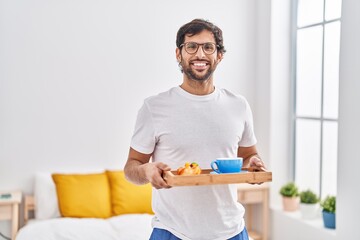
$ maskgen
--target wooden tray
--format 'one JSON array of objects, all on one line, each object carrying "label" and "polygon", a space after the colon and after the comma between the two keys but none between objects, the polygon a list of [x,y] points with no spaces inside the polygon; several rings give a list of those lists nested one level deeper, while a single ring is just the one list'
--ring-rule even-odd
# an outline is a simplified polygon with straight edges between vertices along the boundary
[{"label": "wooden tray", "polygon": [[163,176],[164,180],[166,181],[168,185],[173,186],[190,186],[207,185],[222,184],[245,183],[251,183],[251,184],[255,183],[272,182],[272,172],[260,170],[256,168],[241,168],[245,172],[224,174],[210,173],[214,171],[211,169],[203,169],[201,175],[184,176],[178,175],[176,170],[174,171],[166,171]]}]

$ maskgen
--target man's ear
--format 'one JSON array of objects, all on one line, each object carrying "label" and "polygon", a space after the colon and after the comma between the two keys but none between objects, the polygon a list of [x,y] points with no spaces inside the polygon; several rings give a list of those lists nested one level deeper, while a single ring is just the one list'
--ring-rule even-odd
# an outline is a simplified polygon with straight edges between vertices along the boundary
[{"label": "man's ear", "polygon": [[179,62],[180,63],[182,58],[181,57],[181,52],[179,48],[176,48],[176,56],[177,62]]},{"label": "man's ear", "polygon": [[224,54],[219,52],[218,55],[217,63],[220,63],[224,56]]}]

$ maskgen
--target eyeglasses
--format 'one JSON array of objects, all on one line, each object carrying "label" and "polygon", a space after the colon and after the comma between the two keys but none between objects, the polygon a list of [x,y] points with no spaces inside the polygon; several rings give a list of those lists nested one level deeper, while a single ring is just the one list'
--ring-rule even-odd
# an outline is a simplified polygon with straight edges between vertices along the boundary
[{"label": "eyeglasses", "polygon": [[180,45],[180,48],[184,46],[185,51],[190,54],[195,54],[198,50],[199,46],[202,46],[202,49],[205,54],[209,55],[214,53],[219,46],[214,43],[210,42],[205,43],[201,44],[194,42],[187,42]]}]

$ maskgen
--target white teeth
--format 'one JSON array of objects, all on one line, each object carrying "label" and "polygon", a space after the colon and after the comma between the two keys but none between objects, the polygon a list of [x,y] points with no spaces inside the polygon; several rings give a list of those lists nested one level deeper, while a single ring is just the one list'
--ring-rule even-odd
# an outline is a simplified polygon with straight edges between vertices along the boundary
[{"label": "white teeth", "polygon": [[197,66],[202,67],[207,65],[204,63],[194,63],[194,66]]}]

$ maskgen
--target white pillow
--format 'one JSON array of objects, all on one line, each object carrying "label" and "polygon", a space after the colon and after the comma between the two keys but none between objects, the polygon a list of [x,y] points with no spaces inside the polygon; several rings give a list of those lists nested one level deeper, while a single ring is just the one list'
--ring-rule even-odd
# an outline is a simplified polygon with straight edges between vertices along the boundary
[{"label": "white pillow", "polygon": [[59,212],[56,188],[51,176],[51,173],[37,173],[35,176],[34,197],[35,199],[35,219],[47,219],[60,217],[60,212]]}]

